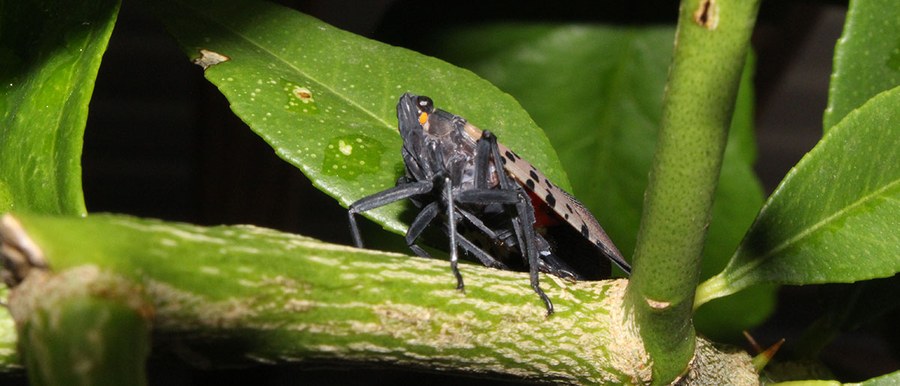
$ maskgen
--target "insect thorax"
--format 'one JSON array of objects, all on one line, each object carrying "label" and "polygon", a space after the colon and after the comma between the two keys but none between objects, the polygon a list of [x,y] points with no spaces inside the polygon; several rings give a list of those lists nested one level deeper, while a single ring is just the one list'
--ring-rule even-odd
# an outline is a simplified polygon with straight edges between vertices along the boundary
[{"label": "insect thorax", "polygon": [[[465,130],[466,119],[437,109],[429,118],[427,126],[411,131],[404,140],[404,147],[410,154],[404,156],[409,176],[417,180],[426,179],[432,179],[443,172],[450,177],[454,189],[473,189],[475,185],[475,164],[476,142]],[[494,188],[498,184],[493,160],[489,166],[489,173],[488,188]],[[423,171],[420,175],[416,175],[416,169]]]}]

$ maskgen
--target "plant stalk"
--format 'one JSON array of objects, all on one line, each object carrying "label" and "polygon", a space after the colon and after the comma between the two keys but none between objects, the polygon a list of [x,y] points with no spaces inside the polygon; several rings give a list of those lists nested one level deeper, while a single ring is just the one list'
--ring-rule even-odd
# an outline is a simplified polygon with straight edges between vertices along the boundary
[{"label": "plant stalk", "polygon": [[673,61],[666,90],[661,127],[644,203],[643,213],[634,258],[633,271],[626,295],[625,305],[633,314],[646,348],[653,361],[653,384],[668,383],[684,374],[695,353],[695,332],[691,323],[692,305],[699,275],[702,252],[737,92],[758,8],[760,1],[686,0],[681,3]]}]

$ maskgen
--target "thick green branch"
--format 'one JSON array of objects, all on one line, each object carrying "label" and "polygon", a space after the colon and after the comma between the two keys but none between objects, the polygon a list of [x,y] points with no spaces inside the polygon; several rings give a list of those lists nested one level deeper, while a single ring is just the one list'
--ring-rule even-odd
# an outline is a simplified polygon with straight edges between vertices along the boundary
[{"label": "thick green branch", "polygon": [[[100,292],[150,320],[156,338],[177,341],[181,352],[191,352],[191,358],[217,367],[249,362],[274,363],[313,361],[378,364],[425,370],[512,377],[538,382],[562,384],[648,383],[651,374],[645,351],[622,311],[625,281],[609,281],[572,284],[545,276],[543,286],[557,306],[557,313],[548,318],[541,302],[529,287],[526,274],[466,265],[461,268],[467,285],[465,294],[456,290],[446,262],[349,248],[250,226],[206,228],[125,217],[93,215],[85,219],[29,216],[5,217],[1,229],[4,260],[15,286],[11,307],[21,331],[29,331],[28,320],[36,308],[21,300],[25,293],[43,289],[44,298],[58,290],[44,285],[61,277],[108,277]],[[748,355],[743,355],[742,366],[727,365],[717,371],[697,367],[698,384],[716,384],[703,376],[727,373],[729,377],[755,378]],[[713,350],[711,362],[720,362],[735,355]]]},{"label": "thick green branch", "polygon": [[[4,231],[10,240],[32,240],[36,248],[13,248],[11,262],[31,262],[39,268],[11,270],[25,283],[13,289],[13,297],[42,271],[54,277],[72,272],[97,271],[122,278],[125,289],[139,288],[152,307],[154,336],[177,340],[180,348],[218,366],[250,361],[265,363],[304,361],[358,362],[473,374],[489,374],[565,384],[642,382],[650,378],[639,338],[625,327],[621,304],[626,282],[612,281],[573,284],[545,278],[543,286],[557,306],[557,314],[550,318],[528,284],[527,275],[468,265],[461,267],[467,285],[465,293],[456,290],[447,262],[354,249],[249,226],[207,228],[122,217],[93,215],[86,219],[19,216],[22,231]],[[3,224],[14,229],[18,225],[7,217]],[[14,300],[13,313],[26,312]]]},{"label": "thick green branch", "polygon": [[633,311],[642,337],[654,363],[653,372],[654,383],[666,383],[683,374],[694,354],[694,331],[691,322],[692,302],[700,268],[700,260],[737,91],[758,6],[758,1],[687,0],[682,2],[676,38],[675,53],[668,83],[659,138],[644,204],[644,209],[634,260],[634,272],[627,292],[626,303]]}]

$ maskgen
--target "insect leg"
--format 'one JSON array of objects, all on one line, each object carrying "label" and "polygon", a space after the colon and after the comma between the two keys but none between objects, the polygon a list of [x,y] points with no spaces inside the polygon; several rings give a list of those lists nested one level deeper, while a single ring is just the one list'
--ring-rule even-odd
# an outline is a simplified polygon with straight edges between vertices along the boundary
[{"label": "insect leg", "polygon": [[491,229],[480,219],[476,216],[470,212],[462,209],[458,207],[457,209],[462,216],[471,224],[477,229],[485,234],[489,238],[495,240],[499,238],[498,234]]},{"label": "insect leg", "polygon": [[[528,197],[521,187],[510,181],[502,167],[496,166],[500,191],[511,191],[517,193],[517,200],[515,204],[517,215],[512,221],[522,253],[525,257],[529,267],[529,274],[532,288],[539,296],[546,306],[548,315],[552,314],[554,310],[552,302],[540,287],[539,278],[539,270],[540,262],[536,243],[537,235],[534,228],[535,220],[534,209]],[[495,165],[503,164],[496,138],[490,131],[484,131],[478,142],[478,152],[484,152],[486,147],[490,152],[490,156],[495,160]]]},{"label": "insect leg", "polygon": [[[495,168],[497,175],[499,190],[510,191],[515,192],[519,187],[510,181],[503,167],[498,165],[503,165],[503,159],[500,155],[496,136],[490,131],[483,131],[481,137],[477,142],[475,168],[476,166],[476,186],[480,183],[487,187],[489,160],[492,157],[495,161]],[[523,256],[528,262],[527,252],[523,238],[524,233],[523,226],[532,227],[533,222],[523,224],[519,219],[520,216],[516,216],[512,221],[513,228],[517,243],[520,247]],[[518,202],[518,197],[516,197],[510,204],[514,204]]]},{"label": "insect leg", "polygon": [[351,231],[355,246],[359,248],[363,247],[361,236],[355,218],[355,214],[367,211],[373,209],[404,199],[417,195],[430,192],[433,188],[433,183],[430,181],[418,181],[399,185],[383,191],[363,198],[351,204],[348,208],[348,215]]},{"label": "insect leg", "polygon": [[[462,204],[471,204],[485,206],[492,204],[511,205],[516,205],[519,201],[519,194],[514,190],[486,189],[470,189],[456,193],[456,202]],[[480,231],[484,233],[489,238],[493,240],[499,240],[502,238],[498,234],[488,227],[479,219],[475,216],[467,212],[463,212],[463,216]],[[523,234],[517,221],[514,217],[512,221],[518,244],[520,246],[524,245],[521,235]],[[525,257],[525,250],[521,252]]]},{"label": "insect leg", "polygon": [[[490,132],[484,132],[481,139],[478,140],[476,144],[474,165],[475,173],[474,181],[476,189],[487,189],[488,185],[490,166],[489,160],[491,155],[490,142],[485,140],[485,134],[491,136]],[[502,167],[498,164],[495,164],[495,169],[499,171]]]},{"label": "insect leg", "polygon": [[459,246],[479,259],[484,266],[505,270],[509,270],[509,267],[505,264],[497,260],[485,251],[473,243],[461,234],[456,235]]},{"label": "insect leg", "polygon": [[[496,136],[490,131],[485,130],[476,145],[476,185],[478,182],[478,170],[479,166],[484,168],[482,174],[485,186],[487,185],[488,161],[492,157],[495,161],[495,165],[500,165],[504,162],[499,153],[499,149]],[[517,240],[522,256],[526,258],[526,262],[531,266],[531,264],[528,260],[528,255],[523,238],[525,234],[523,227],[533,228],[533,222],[522,222],[520,213],[513,219],[512,223]],[[501,190],[514,192],[521,188],[510,181],[502,166],[495,166],[499,188]],[[519,203],[517,196],[511,204]]]},{"label": "insect leg", "polygon": [[497,137],[490,131],[485,130],[482,134],[482,136],[477,145],[478,146],[477,153],[487,153],[487,156],[495,160],[495,167],[498,171],[497,175],[500,186],[503,189],[511,189],[512,186],[508,176],[502,169],[503,159],[499,152],[499,148],[497,144]]},{"label": "insect leg", "polygon": [[[460,233],[457,232],[457,238],[460,247],[473,255],[481,261],[483,265],[494,268],[507,270],[510,268],[507,265],[499,261],[481,248],[477,246]],[[495,240],[499,238],[498,234],[491,229],[476,216],[467,210],[457,206],[456,209],[458,213],[477,229],[486,235],[490,239]]]},{"label": "insect leg", "polygon": [[421,257],[430,257],[430,254],[420,247],[415,242],[425,229],[436,217],[439,213],[439,202],[432,202],[424,207],[415,218],[408,229],[405,238],[407,244],[412,251],[417,255]]},{"label": "insect leg", "polygon": [[[537,249],[539,257],[539,271],[553,275],[571,281],[576,281],[577,276],[571,268],[554,254],[552,252],[550,245],[546,239],[535,231],[535,248]],[[461,215],[472,225],[490,239],[510,246],[523,244],[514,244],[518,241],[506,240],[510,236],[510,232],[515,234],[516,230],[502,230],[498,233],[489,227],[480,219],[471,213],[458,208]],[[486,266],[494,266],[489,264],[481,257],[476,255]],[[462,193],[457,193],[457,202],[462,201],[459,198]],[[515,218],[511,220],[518,225],[518,221]],[[477,198],[471,201],[478,202]],[[491,256],[490,260],[495,260]],[[486,253],[481,251],[479,247],[479,252]]]},{"label": "insect leg", "polygon": [[539,271],[547,273],[574,282],[576,282],[578,278],[574,271],[565,262],[561,260],[553,253],[547,240],[539,234],[536,233],[536,248],[538,249],[540,258],[539,261]]},{"label": "insect leg", "polygon": [[454,200],[452,185],[450,177],[444,177],[444,188],[445,192],[444,196],[446,200],[447,218],[448,233],[450,240],[450,255],[451,269],[457,280],[457,289],[464,292],[464,285],[463,280],[458,268],[457,239],[456,221],[455,217],[456,211]]},{"label": "insect leg", "polygon": [[521,239],[524,243],[521,248],[523,253],[527,258],[531,286],[545,304],[548,316],[554,312],[553,304],[549,298],[540,287],[539,278],[539,264],[538,252],[536,244],[536,235],[533,224],[535,223],[533,208],[529,199],[521,189],[519,195],[520,199],[516,206],[518,214],[517,219],[513,222],[520,222],[518,229],[521,229],[522,233]]},{"label": "insect leg", "polygon": [[507,190],[497,189],[469,189],[457,193],[456,201],[461,203],[472,204],[478,204],[485,205],[493,203],[504,204],[516,204],[519,198],[516,190],[512,189]]}]

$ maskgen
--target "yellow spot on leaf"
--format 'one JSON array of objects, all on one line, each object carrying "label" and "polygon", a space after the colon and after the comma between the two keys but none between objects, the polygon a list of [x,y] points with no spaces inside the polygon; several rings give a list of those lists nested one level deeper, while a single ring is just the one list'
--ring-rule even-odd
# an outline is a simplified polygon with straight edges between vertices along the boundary
[{"label": "yellow spot on leaf", "polygon": [[352,145],[347,143],[343,140],[340,140],[338,144],[339,151],[343,154],[347,156],[351,155],[353,150],[353,146]]}]

